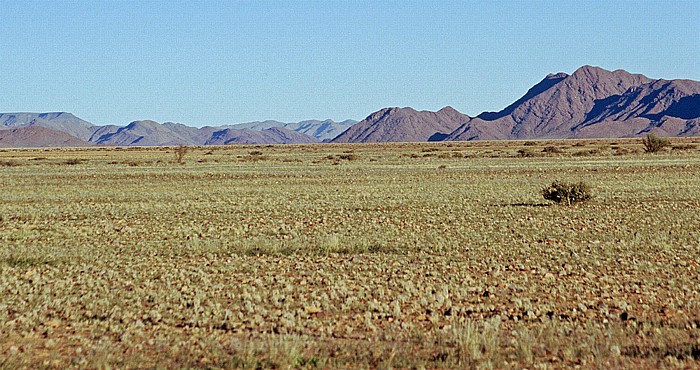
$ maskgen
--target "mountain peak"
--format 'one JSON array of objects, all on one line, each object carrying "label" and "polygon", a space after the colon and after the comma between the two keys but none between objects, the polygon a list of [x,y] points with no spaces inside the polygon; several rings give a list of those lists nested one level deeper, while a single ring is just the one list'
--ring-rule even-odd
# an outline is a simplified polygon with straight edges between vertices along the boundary
[{"label": "mountain peak", "polygon": [[567,73],[561,72],[557,72],[559,73],[552,73],[548,74],[545,78],[545,80],[554,79],[561,79],[565,78],[569,76]]},{"label": "mountain peak", "polygon": [[399,108],[392,107],[382,109],[369,115],[367,118],[351,127],[334,139],[333,142],[416,142],[441,140],[461,124],[469,120],[468,116],[460,113],[450,107],[446,107],[437,112],[425,111],[417,111],[410,107]]},{"label": "mountain peak", "polygon": [[448,105],[442,108],[437,112],[440,113],[451,113],[449,114],[459,113],[457,110],[452,107]]}]

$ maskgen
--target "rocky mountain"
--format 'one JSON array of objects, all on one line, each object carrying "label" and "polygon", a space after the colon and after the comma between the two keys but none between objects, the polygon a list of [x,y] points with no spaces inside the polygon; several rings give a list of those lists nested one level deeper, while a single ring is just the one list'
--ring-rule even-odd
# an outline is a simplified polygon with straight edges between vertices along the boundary
[{"label": "rocky mountain", "polygon": [[34,126],[25,126],[0,130],[0,147],[14,148],[19,147],[71,147],[88,146],[93,144],[61,131],[54,130],[46,127],[36,125]]},{"label": "rocky mountain", "polygon": [[331,141],[339,143],[364,142],[408,142],[441,141],[462,124],[469,121],[470,117],[461,113],[448,106],[436,112],[424,111],[417,111],[412,108],[385,108],[370,115],[362,121],[354,125]]},{"label": "rocky mountain", "polygon": [[272,127],[260,131],[247,128],[239,129],[228,128],[214,132],[208,140],[203,144],[208,145],[243,144],[302,144],[317,143],[320,141],[312,136],[287,129],[283,127]]},{"label": "rocky mountain", "polygon": [[585,66],[580,68],[571,75],[561,73],[550,75],[532,88],[521,98],[501,111],[483,113],[463,124],[448,136],[445,140],[583,138],[624,137],[640,136],[651,131],[666,136],[691,136],[700,134],[698,126],[700,115],[700,82],[685,80],[653,80],[641,75],[619,70],[611,72],[597,67]]}]

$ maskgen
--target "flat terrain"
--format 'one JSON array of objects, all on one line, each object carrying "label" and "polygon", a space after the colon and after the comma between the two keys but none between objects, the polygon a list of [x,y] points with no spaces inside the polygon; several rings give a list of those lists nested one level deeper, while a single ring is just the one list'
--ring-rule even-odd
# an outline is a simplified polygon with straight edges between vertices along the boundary
[{"label": "flat terrain", "polygon": [[[273,146],[190,147],[181,164],[175,161],[175,148],[18,149],[0,151],[0,368],[171,368],[176,367],[243,368],[600,368],[700,367],[700,139],[678,139],[663,154],[643,154],[640,140]],[[541,197],[540,189],[557,179],[591,184],[595,198],[572,207],[550,204]]]}]

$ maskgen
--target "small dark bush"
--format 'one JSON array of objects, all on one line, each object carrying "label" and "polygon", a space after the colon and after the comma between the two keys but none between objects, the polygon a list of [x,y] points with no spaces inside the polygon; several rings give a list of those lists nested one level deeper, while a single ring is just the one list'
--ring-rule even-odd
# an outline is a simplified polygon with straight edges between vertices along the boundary
[{"label": "small dark bush", "polygon": [[563,150],[561,148],[554,146],[546,146],[542,151],[542,152],[552,154],[558,154],[563,153]]},{"label": "small dark bush", "polygon": [[359,156],[355,154],[342,154],[338,156],[339,159],[344,160],[354,161],[359,159]]},{"label": "small dark bush", "polygon": [[537,154],[531,150],[529,149],[519,149],[518,152],[517,151],[519,157],[533,157],[537,156]]},{"label": "small dark bush", "polygon": [[672,146],[672,150],[693,150],[697,149],[697,145],[695,144],[678,144],[680,145],[676,145]]},{"label": "small dark bush", "polygon": [[79,159],[75,158],[73,159],[68,159],[62,162],[62,164],[69,165],[76,165],[81,163],[85,161],[83,159]]},{"label": "small dark bush", "polygon": [[5,167],[13,167],[20,166],[20,163],[14,160],[4,160],[0,161],[0,166]]},{"label": "small dark bush", "polygon": [[554,181],[552,184],[546,187],[541,190],[544,199],[567,205],[583,202],[592,199],[592,188],[587,184],[583,182],[575,183],[569,183],[558,181]]},{"label": "small dark bush", "polygon": [[670,141],[667,138],[659,137],[652,133],[648,133],[646,137],[642,139],[644,147],[644,151],[648,153],[655,153],[660,151],[666,147],[670,145]]}]

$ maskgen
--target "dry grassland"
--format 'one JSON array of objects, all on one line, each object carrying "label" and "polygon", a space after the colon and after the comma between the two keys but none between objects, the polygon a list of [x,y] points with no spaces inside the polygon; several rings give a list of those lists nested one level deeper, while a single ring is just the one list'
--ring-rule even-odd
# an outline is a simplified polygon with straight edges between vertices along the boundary
[{"label": "dry grassland", "polygon": [[[700,367],[700,139],[684,139],[661,154],[643,154],[640,140],[277,146],[190,147],[179,165],[173,148],[18,149],[0,151],[0,368],[391,368],[619,368]],[[541,198],[540,189],[555,180],[584,181],[595,188],[592,201],[570,207],[553,205]]]}]

